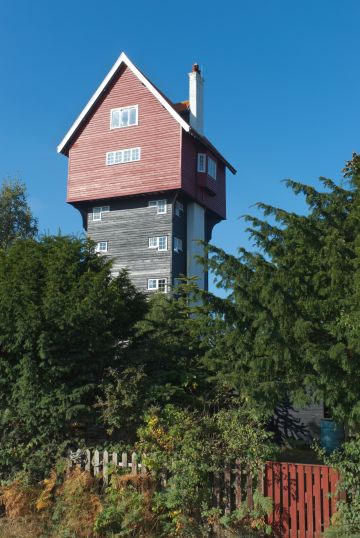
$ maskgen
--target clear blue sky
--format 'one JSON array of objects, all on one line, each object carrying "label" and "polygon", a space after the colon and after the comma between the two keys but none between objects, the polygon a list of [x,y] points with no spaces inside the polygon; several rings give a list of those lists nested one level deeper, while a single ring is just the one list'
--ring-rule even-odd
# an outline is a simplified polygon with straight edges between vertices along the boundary
[{"label": "clear blue sky", "polygon": [[122,51],[160,88],[174,101],[186,99],[188,94],[188,73],[194,60],[200,63],[205,79],[205,133],[239,171],[235,177],[228,174],[228,220],[217,226],[212,241],[231,252],[247,243],[243,225],[238,216],[253,210],[249,207],[259,200],[293,210],[303,211],[302,200],[294,198],[280,181],[288,176],[314,185],[319,175],[337,178],[345,160],[355,151],[360,151],[360,103],[359,34],[360,0],[260,0],[168,2],[141,0],[132,3],[112,0],[34,1],[2,0],[0,8],[0,176],[20,176],[27,184],[33,211],[39,218],[41,230],[51,232],[80,233],[82,229],[78,212],[65,203],[67,159],[56,153],[56,146]]}]

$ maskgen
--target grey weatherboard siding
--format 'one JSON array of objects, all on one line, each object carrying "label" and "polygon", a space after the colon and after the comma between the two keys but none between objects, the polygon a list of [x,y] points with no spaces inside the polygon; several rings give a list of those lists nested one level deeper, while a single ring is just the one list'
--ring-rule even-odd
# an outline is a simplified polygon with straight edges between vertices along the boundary
[{"label": "grey weatherboard siding", "polygon": [[[180,274],[185,272],[186,262],[186,209],[179,217],[174,214],[174,196],[157,195],[107,201],[95,202],[86,208],[86,229],[89,237],[96,242],[108,241],[108,252],[104,254],[114,258],[113,269],[114,274],[124,268],[128,269],[132,281],[137,288],[143,291],[147,291],[147,282],[149,278],[166,278],[168,291],[173,284],[173,280]],[[166,252],[148,248],[149,237],[157,237],[159,236],[167,236],[168,248]],[[163,214],[157,214],[157,208],[148,206],[149,200],[162,200],[167,199],[167,212]],[[101,221],[93,221],[93,207],[109,206],[111,211],[103,213]],[[183,240],[183,251],[178,253],[173,251],[173,235]]]}]

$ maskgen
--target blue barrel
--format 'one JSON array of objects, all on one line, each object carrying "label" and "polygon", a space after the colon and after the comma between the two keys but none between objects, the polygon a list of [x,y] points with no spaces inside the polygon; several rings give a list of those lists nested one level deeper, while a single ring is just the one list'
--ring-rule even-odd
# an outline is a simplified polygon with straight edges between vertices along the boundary
[{"label": "blue barrel", "polygon": [[320,425],[320,444],[325,450],[328,455],[341,446],[344,440],[344,429],[342,425],[336,424],[333,420],[327,419],[322,419]]}]

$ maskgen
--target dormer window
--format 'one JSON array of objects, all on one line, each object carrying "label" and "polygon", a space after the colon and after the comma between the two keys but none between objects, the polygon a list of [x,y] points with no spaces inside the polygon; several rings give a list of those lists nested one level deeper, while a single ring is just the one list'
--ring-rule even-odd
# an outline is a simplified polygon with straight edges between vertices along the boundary
[{"label": "dormer window", "polygon": [[132,126],[138,125],[138,104],[133,106],[127,107],[122,108],[112,109],[110,115],[110,128],[114,129]]},{"label": "dormer window", "polygon": [[202,173],[206,172],[206,154],[200,153],[198,154],[197,167],[197,171]]},{"label": "dormer window", "polygon": [[214,179],[216,180],[217,176],[217,164],[215,160],[210,157],[208,157],[208,175]]}]

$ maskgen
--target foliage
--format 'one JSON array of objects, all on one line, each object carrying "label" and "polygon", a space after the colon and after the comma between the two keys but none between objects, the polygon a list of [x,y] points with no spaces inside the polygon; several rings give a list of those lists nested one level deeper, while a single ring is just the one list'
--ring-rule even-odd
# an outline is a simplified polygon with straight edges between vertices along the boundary
[{"label": "foliage", "polygon": [[354,538],[360,536],[360,437],[358,434],[355,438],[344,444],[342,450],[334,453],[329,457],[327,463],[332,466],[338,469],[341,477],[338,490],[338,493],[344,492],[345,498],[337,502],[337,508],[332,527],[329,528],[326,534],[327,538]]},{"label": "foliage", "polygon": [[180,409],[170,404],[161,411],[155,409],[146,415],[145,424],[139,430],[138,452],[144,454],[143,460],[149,475],[132,478],[121,477],[117,479],[113,476],[111,486],[106,492],[103,511],[99,515],[96,525],[97,532],[111,531],[117,536],[152,537],[157,538],[209,536],[214,523],[231,530],[242,529],[242,533],[258,528],[259,532],[266,532],[264,517],[269,509],[269,503],[259,495],[255,497],[255,510],[237,511],[233,518],[223,517],[223,510],[213,510],[212,486],[214,475],[223,471],[225,462],[240,458],[256,480],[260,463],[270,456],[270,435],[265,431],[263,422],[254,413],[239,402],[238,408],[220,412],[213,415]]},{"label": "foliage", "polygon": [[149,300],[149,309],[144,318],[137,323],[134,335],[129,345],[124,362],[119,361],[115,369],[110,370],[103,386],[103,394],[99,400],[98,405],[102,414],[102,419],[115,439],[121,437],[124,431],[133,442],[136,438],[136,431],[140,424],[144,412],[152,406],[163,406],[169,403],[186,408],[197,408],[212,404],[214,387],[207,379],[207,372],[201,362],[203,351],[203,343],[199,337],[196,320],[192,316],[193,309],[188,300],[190,292],[187,288],[185,295],[178,297],[167,297],[162,294],[157,294]]},{"label": "foliage", "polygon": [[258,209],[264,213],[264,219],[253,216],[246,217],[250,224],[249,232],[256,251],[241,249],[238,257],[230,255],[215,246],[207,246],[208,266],[216,275],[218,286],[229,292],[224,299],[203,292],[203,306],[198,307],[198,319],[202,318],[201,337],[204,344],[204,364],[219,384],[237,392],[254,404],[273,409],[286,397],[299,404],[306,404],[310,399],[323,400],[336,419],[354,424],[360,423],[360,390],[358,380],[360,357],[359,339],[360,317],[359,239],[360,235],[360,157],[355,154],[344,170],[345,179],[341,184],[321,177],[322,191],[288,179],[286,185],[296,194],[304,195],[309,210],[305,216],[264,204],[258,204]]},{"label": "foliage", "polygon": [[35,237],[38,231],[37,220],[33,217],[28,203],[26,199],[26,189],[25,184],[17,179],[13,180],[8,179],[3,181],[0,190],[0,249],[7,249],[16,238],[31,238]]},{"label": "foliage", "polygon": [[37,241],[31,239],[15,241],[6,251],[0,253],[0,477],[5,478],[23,468],[40,477],[50,468],[59,451],[63,452],[69,443],[79,444],[85,440],[89,444],[88,427],[97,423],[97,417],[93,407],[100,390],[101,381],[109,367],[114,367],[126,350],[127,344],[133,333],[134,324],[142,317],[146,309],[145,297],[135,289],[124,272],[112,279],[110,262],[93,252],[92,243],[84,239],[58,236],[44,237]]}]

